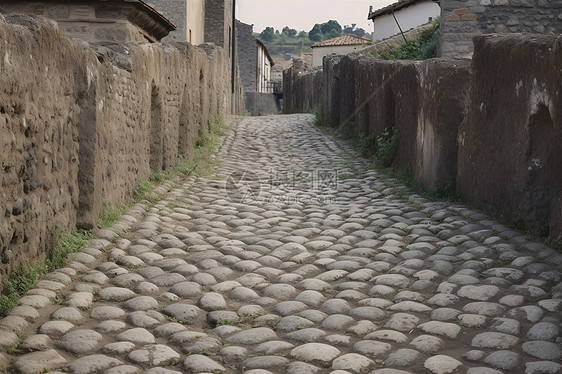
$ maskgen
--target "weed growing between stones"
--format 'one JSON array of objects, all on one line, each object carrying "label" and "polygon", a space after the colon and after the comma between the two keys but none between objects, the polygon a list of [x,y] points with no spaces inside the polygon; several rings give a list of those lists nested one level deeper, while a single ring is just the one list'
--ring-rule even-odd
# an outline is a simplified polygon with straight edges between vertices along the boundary
[{"label": "weed growing between stones", "polygon": [[395,126],[389,128],[385,128],[382,134],[377,138],[375,155],[380,167],[386,168],[391,166],[396,156],[398,147],[399,135],[399,129]]},{"label": "weed growing between stones", "polygon": [[60,230],[56,233],[57,244],[43,263],[31,265],[25,265],[16,270],[9,279],[5,282],[2,294],[0,297],[0,317],[6,316],[13,307],[17,306],[17,300],[29,290],[35,286],[35,284],[41,275],[64,266],[68,263],[69,255],[83,249],[88,241],[92,236],[91,231],[76,230],[70,233]]},{"label": "weed growing between stones", "polygon": [[419,37],[409,41],[405,44],[397,46],[385,52],[373,54],[373,57],[385,60],[422,60],[437,57],[437,44],[439,36],[439,30],[440,22],[439,17],[432,22],[433,30],[430,30]]}]

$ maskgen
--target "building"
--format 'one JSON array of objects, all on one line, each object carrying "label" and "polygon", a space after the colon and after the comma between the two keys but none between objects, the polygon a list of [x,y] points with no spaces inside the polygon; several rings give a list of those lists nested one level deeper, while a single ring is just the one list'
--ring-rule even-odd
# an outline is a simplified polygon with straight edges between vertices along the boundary
[{"label": "building", "polygon": [[398,34],[402,31],[406,31],[427,23],[436,18],[439,17],[441,10],[437,0],[400,0],[395,3],[380,9],[374,10],[370,7],[368,19],[373,21],[374,24],[373,41],[379,41]]},{"label": "building", "polygon": [[347,34],[339,37],[316,43],[311,46],[313,50],[313,67],[322,66],[323,61],[323,57],[332,54],[336,54],[343,55],[359,51],[372,45],[371,39],[359,37],[355,35],[347,35]]},{"label": "building", "polygon": [[271,83],[271,73],[274,63],[265,44],[260,40],[253,36],[253,26],[237,21],[237,49],[241,76],[243,85],[245,92],[273,93],[273,87]]},{"label": "building", "polygon": [[0,13],[9,13],[13,12],[34,15],[39,15],[56,21],[61,30],[71,37],[83,39],[89,42],[106,41],[158,42],[175,29],[175,25],[151,6],[142,0],[108,0],[104,1],[86,0],[73,0],[69,1],[51,0],[36,1],[14,0],[0,0]]}]

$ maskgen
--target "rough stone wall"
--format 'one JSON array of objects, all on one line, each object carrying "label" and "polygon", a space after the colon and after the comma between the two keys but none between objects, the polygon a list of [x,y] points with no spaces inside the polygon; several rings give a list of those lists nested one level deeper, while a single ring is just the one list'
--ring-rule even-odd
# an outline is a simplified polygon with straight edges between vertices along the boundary
[{"label": "rough stone wall", "polygon": [[213,43],[223,48],[227,51],[231,51],[233,26],[232,22],[233,0],[205,0],[205,42],[209,43]]},{"label": "rough stone wall", "polygon": [[470,57],[475,49],[472,40],[475,35],[494,33],[547,33],[562,34],[562,0],[441,0],[441,39],[439,55],[445,57]]},{"label": "rough stone wall", "polygon": [[[387,127],[398,126],[400,133],[397,156],[393,166],[412,168],[415,178],[431,189],[455,178],[460,192],[472,205],[509,216],[531,224],[550,221],[550,237],[558,240],[562,235],[562,102],[562,36],[512,34],[475,37],[475,54],[472,62],[462,59],[434,59],[421,62],[401,61],[384,61],[358,56],[338,56],[325,58],[323,72],[308,72],[292,68],[284,74],[285,111],[320,112],[323,120],[333,125],[350,127],[352,132],[360,135],[379,134]],[[320,73],[322,83],[319,89],[314,83]]]},{"label": "rough stone wall", "polygon": [[245,92],[245,104],[246,110],[250,112],[254,116],[275,115],[279,113],[278,103],[274,94],[267,93],[249,92]]},{"label": "rough stone wall", "polygon": [[0,61],[0,110],[3,143],[0,204],[5,210],[0,218],[0,280],[20,265],[45,258],[50,248],[49,241],[56,227],[93,227],[104,205],[114,207],[130,198],[138,180],[175,165],[181,153],[192,157],[196,139],[207,130],[210,116],[240,112],[243,104],[239,79],[235,96],[231,95],[230,62],[223,49],[212,45],[204,45],[204,50],[185,43],[169,44],[133,44],[108,42],[93,44],[67,38],[48,21],[27,16],[0,17],[1,55],[5,57]]},{"label": "rough stone wall", "polygon": [[172,31],[166,37],[162,38],[162,42],[183,42],[187,41],[187,5],[186,0],[150,0],[149,3],[154,5],[156,10],[163,13],[164,16],[176,26],[176,30]]},{"label": "rough stone wall", "polygon": [[391,50],[391,49],[401,45],[405,44],[404,38],[405,37],[408,42],[423,35],[424,33],[433,31],[434,30],[433,26],[430,22],[429,24],[421,25],[413,29],[404,32],[404,36],[404,37],[401,34],[395,35],[387,39],[375,42],[373,45],[359,52],[361,54],[368,53],[372,54],[376,53],[380,53]]},{"label": "rough stone wall", "polygon": [[253,25],[248,25],[241,22],[237,21],[236,25],[237,45],[238,59],[243,85],[245,92],[255,92],[257,87],[256,79],[257,67],[257,44],[256,39],[253,35]]},{"label": "rough stone wall", "polygon": [[550,234],[553,239],[559,238],[562,234],[562,37],[533,35],[512,37],[504,36],[483,36],[475,38],[475,52],[473,60],[474,73],[472,77],[466,118],[459,132],[459,163],[458,184],[461,192],[472,204],[517,218],[529,223],[542,223],[550,218]]},{"label": "rough stone wall", "polygon": [[431,60],[423,62],[401,61],[382,61],[369,57],[349,56],[331,56],[324,59],[323,71],[308,73],[291,68],[285,75],[284,106],[287,112],[298,111],[302,112],[313,111],[320,113],[323,121],[335,126],[347,126],[346,133],[357,136],[378,135],[395,126],[400,130],[398,149],[393,166],[412,169],[416,178],[429,188],[433,189],[455,178],[457,148],[456,143],[457,129],[461,122],[469,76],[468,62],[449,60]]},{"label": "rough stone wall", "polygon": [[0,217],[0,280],[17,266],[26,263],[31,259],[46,258],[42,248],[48,245],[57,226],[71,226],[75,223],[78,204],[78,133],[76,126],[80,115],[80,107],[77,98],[85,92],[88,66],[95,66],[95,56],[87,54],[86,47],[81,43],[62,38],[59,31],[48,25],[27,17],[14,16],[9,19],[10,25],[0,15],[0,37],[2,41],[0,68],[0,113],[2,152],[0,156],[2,167],[0,171],[2,184],[0,195],[2,211]]}]

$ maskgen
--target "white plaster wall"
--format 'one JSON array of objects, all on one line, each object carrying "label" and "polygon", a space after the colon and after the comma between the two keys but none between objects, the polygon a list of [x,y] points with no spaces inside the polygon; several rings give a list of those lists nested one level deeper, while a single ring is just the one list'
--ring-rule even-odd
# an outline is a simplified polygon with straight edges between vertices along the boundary
[{"label": "white plaster wall", "polygon": [[257,84],[257,92],[262,92],[260,93],[268,92],[268,88],[270,84],[271,74],[271,65],[269,60],[266,55],[265,50],[259,43],[257,46],[258,61]]},{"label": "white plaster wall", "polygon": [[357,52],[372,45],[366,45],[364,44],[362,45],[335,46],[317,47],[313,48],[313,67],[322,66],[323,61],[323,57],[328,55],[333,54],[345,55],[350,53]]},{"label": "white plaster wall", "polygon": [[[394,13],[401,27],[404,32],[423,24],[428,23],[429,18],[434,19],[440,15],[440,6],[432,1],[424,1],[402,9]],[[373,41],[379,41],[400,33],[400,30],[391,14],[377,17],[374,21],[374,26]]]},{"label": "white plaster wall", "polygon": [[204,43],[204,31],[205,11],[204,0],[187,0],[187,15],[186,40],[192,44],[196,45]]}]

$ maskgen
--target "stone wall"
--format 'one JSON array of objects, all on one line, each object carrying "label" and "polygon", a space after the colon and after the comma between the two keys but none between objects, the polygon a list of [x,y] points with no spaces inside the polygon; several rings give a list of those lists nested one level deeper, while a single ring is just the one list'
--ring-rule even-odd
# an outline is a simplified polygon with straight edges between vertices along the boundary
[{"label": "stone wall", "polygon": [[387,128],[395,126],[401,131],[394,167],[413,169],[415,178],[431,189],[455,179],[459,190],[471,205],[512,217],[530,224],[550,222],[550,237],[557,240],[562,234],[562,106],[562,36],[516,35],[476,36],[474,61],[464,60],[433,59],[421,62],[403,61],[383,61],[361,56],[337,56],[325,58],[323,71],[307,71],[294,66],[284,74],[284,109],[288,112],[317,112],[329,124],[349,127],[356,135],[379,135]]},{"label": "stone wall", "polygon": [[[324,121],[335,126],[348,126],[348,132],[362,136],[377,135],[395,126],[399,129],[400,137],[397,156],[393,165],[399,168],[409,168],[426,187],[433,189],[455,178],[456,172],[456,142],[457,130],[462,120],[462,111],[468,84],[469,73],[468,62],[443,60],[431,60],[423,62],[382,61],[369,57],[347,55],[324,58],[324,70],[306,73],[292,68],[285,73],[284,98],[284,110],[290,112],[319,112]],[[442,102],[438,107],[435,102]]]},{"label": "stone wall", "polygon": [[445,57],[470,57],[475,49],[472,40],[475,35],[495,33],[547,33],[562,34],[562,0],[441,0],[441,42],[439,55]]},{"label": "stone wall", "polygon": [[0,120],[2,124],[2,156],[0,204],[4,209],[0,218],[0,281],[20,265],[44,259],[48,252],[55,227],[93,227],[104,205],[114,207],[130,198],[138,180],[174,165],[181,153],[191,157],[198,134],[207,131],[209,117],[243,111],[243,99],[238,79],[235,96],[231,95],[230,62],[226,51],[213,45],[203,45],[199,48],[186,44],[133,44],[108,42],[92,44],[66,37],[48,21],[28,16],[15,15],[0,19],[1,58],[0,65]]},{"label": "stone wall", "polygon": [[164,42],[183,42],[188,41],[187,22],[187,7],[186,0],[150,0],[149,3],[154,5],[156,10],[160,12],[176,26],[176,30],[171,32],[161,40]]},{"label": "stone wall", "polygon": [[496,211],[532,224],[541,224],[550,219],[550,233],[552,238],[560,238],[562,230],[562,37],[533,35],[515,37],[499,36],[475,37],[475,53],[473,59],[473,69],[466,118],[461,127],[459,135],[459,172],[457,178],[459,189],[469,202],[484,209]]},{"label": "stone wall", "polygon": [[256,39],[253,35],[253,25],[250,25],[237,21],[236,26],[237,45],[238,59],[242,81],[245,92],[255,92],[257,87],[256,77],[257,61],[257,44]]},{"label": "stone wall", "polygon": [[279,114],[278,102],[275,95],[270,93],[245,92],[245,104],[246,110],[250,112],[253,116],[257,116],[274,115]]}]

